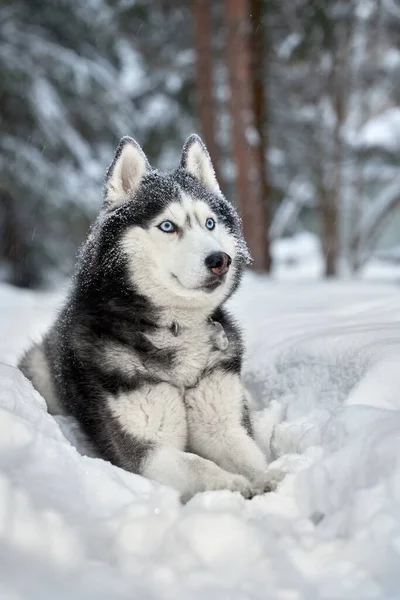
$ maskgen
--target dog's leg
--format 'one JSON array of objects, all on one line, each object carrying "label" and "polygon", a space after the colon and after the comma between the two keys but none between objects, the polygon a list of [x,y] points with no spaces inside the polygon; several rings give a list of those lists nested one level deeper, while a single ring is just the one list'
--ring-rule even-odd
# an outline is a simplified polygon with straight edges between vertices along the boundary
[{"label": "dog's leg", "polygon": [[177,489],[185,502],[197,492],[224,489],[239,492],[246,497],[252,497],[253,491],[250,482],[243,476],[225,471],[210,460],[185,452],[187,441],[187,426],[186,411],[181,392],[176,388],[166,383],[161,383],[154,385],[146,385],[135,391],[121,393],[108,399],[108,405],[111,415],[106,424],[107,430],[107,439],[111,442],[110,451],[114,462],[126,469],[140,474]]},{"label": "dog's leg", "polygon": [[278,473],[267,473],[267,462],[261,450],[246,430],[244,422],[244,392],[238,375],[218,369],[201,379],[196,387],[186,392],[185,401],[187,408],[189,435],[189,449],[199,455],[213,461],[225,470],[243,475],[253,483],[257,492],[272,490],[281,478]]},{"label": "dog's leg", "polygon": [[197,493],[206,491],[219,490],[227,490],[240,492],[245,498],[251,498],[257,493],[251,483],[244,476],[223,470],[213,462],[197,455],[180,450],[174,447],[160,444],[154,447],[143,465],[142,474],[161,483],[171,486],[179,491],[182,501],[186,502]]}]

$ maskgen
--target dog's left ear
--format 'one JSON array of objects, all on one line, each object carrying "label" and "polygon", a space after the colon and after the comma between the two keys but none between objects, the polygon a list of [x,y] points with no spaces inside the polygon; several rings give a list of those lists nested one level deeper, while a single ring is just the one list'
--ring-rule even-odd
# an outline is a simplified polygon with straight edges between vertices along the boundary
[{"label": "dog's left ear", "polygon": [[193,176],[206,187],[210,189],[213,193],[220,194],[221,192],[215,174],[208,150],[198,135],[192,134],[186,141],[183,148],[181,158],[181,167]]},{"label": "dog's left ear", "polygon": [[132,199],[137,192],[141,184],[144,177],[151,169],[147,158],[139,144],[132,138],[126,136],[121,139],[115,153],[114,159],[109,168],[106,175],[105,186],[105,203],[106,207],[113,209]]}]

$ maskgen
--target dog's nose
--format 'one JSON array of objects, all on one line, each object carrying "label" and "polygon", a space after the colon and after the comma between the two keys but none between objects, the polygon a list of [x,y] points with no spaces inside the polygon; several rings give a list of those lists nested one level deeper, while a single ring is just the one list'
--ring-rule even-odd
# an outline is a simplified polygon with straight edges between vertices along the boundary
[{"label": "dog's nose", "polygon": [[229,269],[229,267],[232,261],[231,257],[227,254],[223,252],[214,252],[206,257],[205,262],[206,267],[214,274],[218,275],[222,275],[226,273]]}]

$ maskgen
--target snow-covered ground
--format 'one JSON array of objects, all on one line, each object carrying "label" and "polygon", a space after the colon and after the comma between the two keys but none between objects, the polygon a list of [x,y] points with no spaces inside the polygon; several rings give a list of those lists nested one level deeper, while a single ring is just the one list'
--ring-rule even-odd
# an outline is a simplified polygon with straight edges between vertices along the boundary
[{"label": "snow-covered ground", "polygon": [[0,285],[0,600],[126,599],[139,598],[230,600],[259,599],[400,599],[400,285],[383,281],[336,282],[272,281],[249,274],[230,306],[244,326],[247,344],[246,381],[253,398],[256,433],[266,453],[288,474],[276,492],[247,501],[230,491],[201,494],[182,507],[174,491],[119,469],[99,459],[79,454],[69,440],[75,440],[76,430],[70,422],[47,415],[44,402],[14,366],[18,353],[50,323],[62,294],[28,293]]}]

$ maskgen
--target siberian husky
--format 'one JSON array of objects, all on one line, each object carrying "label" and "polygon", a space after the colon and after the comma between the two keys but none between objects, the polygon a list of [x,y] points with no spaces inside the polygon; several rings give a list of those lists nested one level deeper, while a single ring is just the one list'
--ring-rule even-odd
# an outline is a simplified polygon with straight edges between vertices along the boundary
[{"label": "siberian husky", "polygon": [[123,468],[176,488],[184,501],[201,491],[226,489],[239,492],[246,498],[269,491],[275,482],[267,471],[267,461],[253,438],[250,418],[240,377],[243,349],[240,330],[222,305],[238,287],[243,269],[249,258],[238,215],[220,191],[207,150],[199,137],[192,134],[184,144],[180,165],[173,173],[165,174],[153,169],[139,145],[129,137],[121,139],[105,180],[104,205],[79,255],[71,293],[56,322],[41,343],[31,348],[20,361],[20,368],[46,400],[50,414],[73,414],[100,456]]}]

